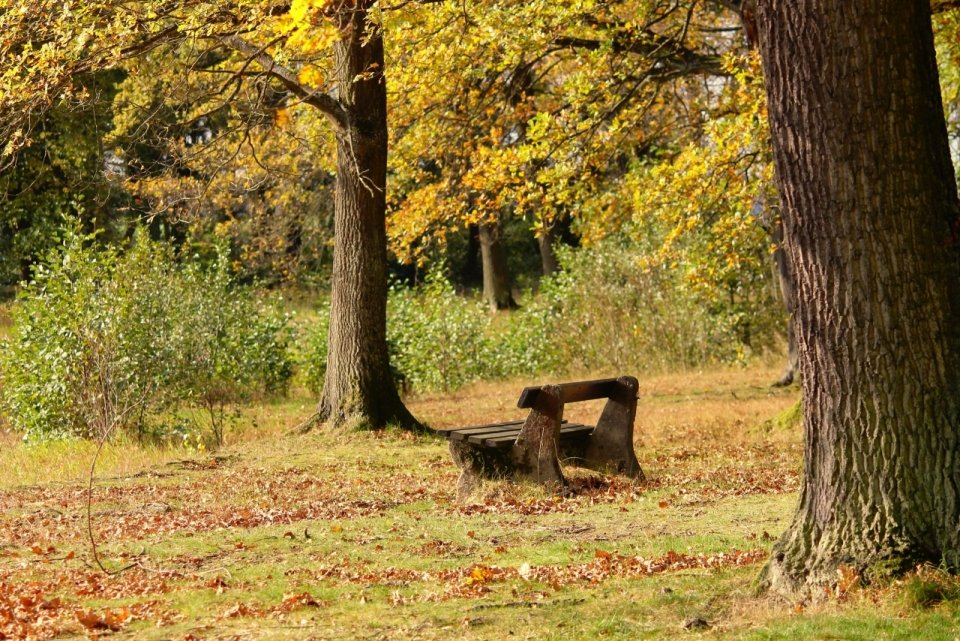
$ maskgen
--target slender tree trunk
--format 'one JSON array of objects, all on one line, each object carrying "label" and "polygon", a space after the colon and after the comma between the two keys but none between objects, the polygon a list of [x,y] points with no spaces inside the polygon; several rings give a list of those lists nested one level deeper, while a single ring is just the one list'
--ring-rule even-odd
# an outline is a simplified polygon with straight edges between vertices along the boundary
[{"label": "slender tree trunk", "polygon": [[797,283],[796,318],[803,392],[805,448],[803,489],[793,523],[777,542],[761,578],[761,586],[782,593],[823,595],[844,565],[870,579],[929,561],[957,569],[960,555],[960,256],[953,233],[958,220],[957,194],[940,96],[928,1],[920,0],[759,0],[757,13],[787,251]]},{"label": "slender tree trunk", "polygon": [[387,153],[387,101],[384,75],[384,50],[381,35],[376,33],[366,41],[365,11],[352,7],[336,17],[344,38],[333,47],[338,83],[338,99],[347,114],[347,127],[337,138],[337,174],[335,190],[335,239],[333,263],[328,359],[324,388],[318,412],[321,420],[354,428],[381,428],[390,423],[411,429],[422,428],[401,402],[390,368],[386,339],[387,257],[385,227],[385,200]]},{"label": "slender tree trunk", "polygon": [[483,272],[483,295],[492,312],[504,309],[512,309],[518,307],[512,296],[505,249],[501,237],[499,226],[496,222],[487,221],[479,223],[479,233]]},{"label": "slender tree trunk", "polygon": [[775,246],[773,255],[775,272],[782,300],[787,314],[788,346],[787,362],[779,379],[773,386],[782,387],[792,385],[799,370],[799,357],[796,334],[796,323],[795,319],[796,307],[796,296],[794,279],[786,253],[783,246],[783,229],[782,222],[778,221],[775,226],[772,236],[772,241]]},{"label": "slender tree trunk", "polygon": [[554,222],[543,230],[543,233],[537,238],[541,254],[543,273],[544,276],[550,276],[559,271],[559,264],[556,257],[554,246],[557,237],[556,230],[558,223]]},{"label": "slender tree trunk", "polygon": [[479,226],[471,223],[468,227],[468,243],[466,251],[466,258],[464,266],[462,270],[462,279],[465,284],[472,285],[482,281],[482,265],[478,264],[477,258],[481,251],[479,237]]}]

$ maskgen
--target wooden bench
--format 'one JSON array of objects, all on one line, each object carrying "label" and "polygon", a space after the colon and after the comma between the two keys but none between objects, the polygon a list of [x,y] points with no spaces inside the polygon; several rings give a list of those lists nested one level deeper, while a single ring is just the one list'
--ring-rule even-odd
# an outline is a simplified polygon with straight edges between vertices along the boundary
[{"label": "wooden bench", "polygon": [[[458,497],[462,499],[471,492],[479,480],[508,478],[565,486],[566,482],[561,469],[561,462],[606,472],[623,474],[643,480],[644,476],[633,449],[633,430],[637,404],[638,380],[633,377],[625,377],[524,388],[517,407],[531,409],[526,420],[451,429],[438,430],[438,435],[448,438],[452,458],[462,471],[458,484]],[[608,400],[595,427],[563,420],[564,404],[601,398]]]}]

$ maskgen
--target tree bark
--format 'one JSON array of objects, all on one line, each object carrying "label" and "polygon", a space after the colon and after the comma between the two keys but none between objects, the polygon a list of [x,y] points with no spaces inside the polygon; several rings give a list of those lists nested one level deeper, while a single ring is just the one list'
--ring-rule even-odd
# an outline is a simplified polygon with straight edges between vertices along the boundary
[{"label": "tree bark", "polygon": [[320,420],[330,422],[335,426],[376,429],[392,424],[408,429],[423,429],[401,401],[390,369],[386,338],[387,270],[387,246],[385,230],[385,199],[387,156],[387,101],[384,70],[384,51],[381,34],[367,34],[365,2],[332,16],[345,37],[334,46],[334,58],[338,82],[338,100],[346,115],[345,125],[337,134],[337,173],[335,189],[335,240],[333,260],[328,358],[325,383],[318,411]]},{"label": "tree bark", "polygon": [[479,236],[480,240],[483,274],[483,296],[492,313],[504,309],[513,309],[518,307],[512,294],[505,249],[502,240],[499,225],[496,221],[487,221],[479,223]]},{"label": "tree bark", "polygon": [[780,593],[822,596],[844,566],[870,579],[908,569],[920,561],[941,562],[956,570],[960,556],[960,328],[960,256],[955,235],[958,220],[957,193],[939,90],[929,4],[921,0],[759,0],[757,15],[787,253],[797,284],[796,323],[803,391],[805,454],[801,501],[791,526],[778,540],[761,578],[760,586]]}]

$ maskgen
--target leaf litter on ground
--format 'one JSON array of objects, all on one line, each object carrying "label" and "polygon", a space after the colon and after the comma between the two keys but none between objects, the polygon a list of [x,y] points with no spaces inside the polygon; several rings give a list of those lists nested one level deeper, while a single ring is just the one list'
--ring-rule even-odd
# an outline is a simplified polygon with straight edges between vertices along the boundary
[{"label": "leaf litter on ground", "polygon": [[[768,547],[750,547],[750,538],[717,539],[706,549],[593,550],[593,558],[558,562],[537,544],[545,527],[556,541],[581,540],[582,533],[605,521],[622,527],[623,510],[639,505],[708,506],[719,502],[792,493],[799,487],[798,456],[793,444],[744,443],[731,438],[721,444],[661,437],[656,446],[638,451],[651,480],[645,482],[572,470],[569,492],[562,496],[505,484],[467,504],[455,503],[456,471],[440,441],[372,435],[344,440],[323,433],[293,442],[282,438],[262,450],[239,450],[227,457],[189,461],[97,482],[92,495],[93,533],[121,573],[111,576],[87,568],[86,491],[80,483],[18,487],[0,492],[0,591],[0,638],[50,638],[60,633],[101,633],[142,625],[177,626],[199,615],[183,608],[186,596],[202,601],[205,626],[242,618],[267,619],[284,616],[300,608],[330,608],[335,599],[367,604],[371,599],[395,606],[492,598],[501,585],[537,600],[559,590],[593,589],[610,581],[635,581],[671,573],[748,567],[765,560]],[[504,535],[489,532],[507,527]]]}]

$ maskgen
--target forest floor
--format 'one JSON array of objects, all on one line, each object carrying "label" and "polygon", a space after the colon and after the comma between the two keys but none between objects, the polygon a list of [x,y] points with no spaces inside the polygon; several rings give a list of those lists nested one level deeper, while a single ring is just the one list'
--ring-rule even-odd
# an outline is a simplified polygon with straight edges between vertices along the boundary
[{"label": "forest floor", "polygon": [[[641,381],[636,451],[649,480],[643,483],[570,469],[572,496],[554,496],[534,487],[488,484],[469,503],[455,503],[456,472],[443,440],[401,434],[285,433],[312,410],[306,398],[286,400],[254,411],[231,432],[231,444],[214,454],[121,445],[107,447],[93,487],[89,525],[86,470],[93,450],[82,444],[24,448],[8,435],[0,449],[0,638],[273,639],[932,639],[954,640],[960,631],[956,584],[931,570],[893,586],[860,587],[848,580],[821,603],[794,603],[753,594],[752,585],[775,540],[788,524],[797,500],[801,465],[800,427],[769,422],[796,403],[798,388],[769,389],[779,372],[773,365],[651,377]],[[522,418],[514,405],[523,382],[481,384],[450,394],[417,397],[408,404],[434,428]],[[591,423],[603,405],[601,401],[568,406],[567,418]],[[94,558],[91,532],[103,567]]]}]

